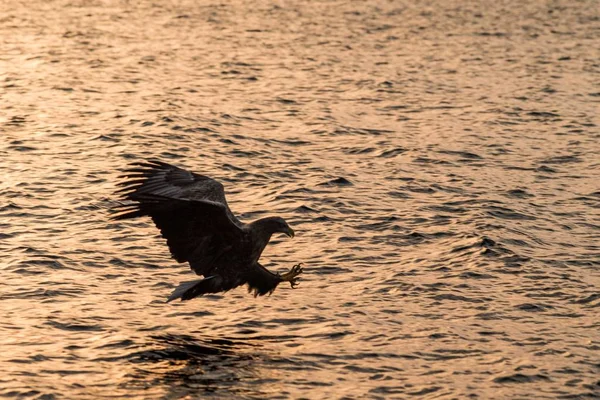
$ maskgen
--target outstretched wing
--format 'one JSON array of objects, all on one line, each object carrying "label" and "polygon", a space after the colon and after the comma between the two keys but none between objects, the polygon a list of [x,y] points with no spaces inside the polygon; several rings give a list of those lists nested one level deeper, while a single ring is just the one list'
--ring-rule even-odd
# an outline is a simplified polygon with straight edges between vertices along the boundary
[{"label": "outstretched wing", "polygon": [[242,229],[243,225],[231,212],[226,202],[223,186],[213,179],[158,161],[149,161],[135,164],[123,175],[127,180],[119,185],[124,187],[120,191],[123,195],[125,201],[113,210],[118,213],[112,218],[117,219],[126,219],[144,216],[150,216],[166,240],[172,255],[179,262],[189,261],[192,268],[200,276],[208,272],[219,257],[234,247],[241,240],[243,233]]},{"label": "outstretched wing", "polygon": [[123,177],[128,179],[118,185],[123,187],[118,193],[131,200],[135,200],[139,195],[149,194],[171,198],[213,202],[223,206],[229,219],[240,228],[244,225],[232,213],[227,203],[223,185],[217,181],[209,177],[191,172],[187,170],[156,160],[150,160],[145,162],[132,163],[130,168],[126,170]]}]

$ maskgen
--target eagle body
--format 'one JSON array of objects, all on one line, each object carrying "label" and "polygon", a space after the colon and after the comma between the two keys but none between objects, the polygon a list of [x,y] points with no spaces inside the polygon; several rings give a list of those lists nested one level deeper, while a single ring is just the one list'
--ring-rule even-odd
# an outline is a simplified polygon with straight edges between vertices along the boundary
[{"label": "eagle body", "polygon": [[288,281],[294,288],[302,269],[300,265],[295,265],[287,274],[273,274],[259,263],[260,256],[273,234],[281,232],[293,238],[294,232],[281,217],[266,217],[245,225],[235,217],[227,205],[223,185],[209,177],[191,172],[157,160],[132,164],[126,171],[120,192],[123,197],[118,206],[114,208],[115,215],[112,219],[121,220],[149,216],[165,238],[173,258],[180,263],[188,262],[193,271],[205,279],[181,283],[167,300],[181,299],[186,300],[208,293],[224,292],[244,284],[248,285],[250,291],[259,296],[272,293],[280,282]]}]

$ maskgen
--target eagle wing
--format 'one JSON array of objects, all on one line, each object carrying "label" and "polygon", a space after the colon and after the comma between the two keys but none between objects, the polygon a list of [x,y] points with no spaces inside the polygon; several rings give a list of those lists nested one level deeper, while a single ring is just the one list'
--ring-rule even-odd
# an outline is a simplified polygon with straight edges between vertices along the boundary
[{"label": "eagle wing", "polygon": [[182,169],[163,162],[153,160],[134,164],[124,173],[125,181],[119,185],[124,187],[119,191],[126,200],[113,210],[117,213],[113,218],[118,220],[150,216],[166,240],[172,255],[179,262],[188,261],[192,269],[199,275],[206,275],[219,257],[236,246],[243,238],[242,224],[233,214],[227,205],[223,185],[211,178]]}]

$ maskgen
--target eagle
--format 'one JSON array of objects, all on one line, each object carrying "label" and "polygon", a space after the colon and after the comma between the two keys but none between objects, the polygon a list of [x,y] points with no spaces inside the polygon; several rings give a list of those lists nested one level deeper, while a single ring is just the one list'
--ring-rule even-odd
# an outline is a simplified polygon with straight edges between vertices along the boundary
[{"label": "eagle", "polygon": [[179,263],[188,262],[192,270],[204,279],[182,282],[168,298],[167,303],[176,299],[187,300],[209,293],[225,292],[245,284],[254,297],[272,293],[281,282],[289,282],[293,289],[298,285],[299,276],[303,271],[302,264],[296,264],[286,273],[282,274],[270,272],[258,262],[261,255],[273,234],[282,233],[293,239],[295,233],[282,217],[275,216],[263,218],[247,224],[236,218],[228,206],[223,185],[210,177],[191,172],[158,160],[131,163],[122,176],[123,180],[117,193],[121,198],[113,209],[112,220],[123,220],[149,216],[166,240],[172,256]]}]

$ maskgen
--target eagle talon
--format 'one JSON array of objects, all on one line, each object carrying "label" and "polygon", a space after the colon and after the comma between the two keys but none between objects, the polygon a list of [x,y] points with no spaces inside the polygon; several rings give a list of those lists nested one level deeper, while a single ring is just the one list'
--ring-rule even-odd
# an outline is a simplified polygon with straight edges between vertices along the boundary
[{"label": "eagle talon", "polygon": [[284,281],[290,282],[290,284],[293,289],[297,287],[299,284],[299,280],[298,275],[299,275],[303,272],[302,263],[301,263],[294,265],[291,270],[286,273],[279,275],[283,282]]}]

